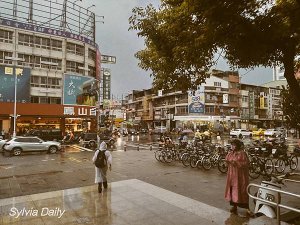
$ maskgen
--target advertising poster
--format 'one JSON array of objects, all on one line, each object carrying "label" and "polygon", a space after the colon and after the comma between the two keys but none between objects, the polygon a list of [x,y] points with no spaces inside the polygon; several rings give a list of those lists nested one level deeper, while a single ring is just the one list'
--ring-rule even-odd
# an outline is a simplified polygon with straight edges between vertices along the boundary
[{"label": "advertising poster", "polygon": [[200,114],[205,112],[204,108],[205,104],[204,106],[205,97],[204,92],[204,88],[205,87],[201,86],[194,92],[196,93],[190,92],[189,91],[188,98],[188,110],[189,114],[192,113],[196,113]]},{"label": "advertising poster", "polygon": [[14,102],[15,84],[15,74],[17,74],[17,102],[20,103],[26,103],[30,102],[30,74],[31,72],[29,68],[23,68],[11,66],[0,66],[0,102]]},{"label": "advertising poster", "polygon": [[96,102],[97,94],[93,96],[89,94],[93,87],[92,86],[95,80],[94,78],[85,76],[75,75],[65,74],[64,76],[63,101],[64,105],[80,105],[95,106]]}]

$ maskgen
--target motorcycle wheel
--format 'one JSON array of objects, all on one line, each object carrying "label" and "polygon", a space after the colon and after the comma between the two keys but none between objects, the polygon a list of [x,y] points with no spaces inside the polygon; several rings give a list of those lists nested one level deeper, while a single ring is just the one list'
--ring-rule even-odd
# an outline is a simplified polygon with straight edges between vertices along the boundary
[{"label": "motorcycle wheel", "polygon": [[209,157],[206,157],[203,159],[202,166],[205,170],[210,170],[212,166],[212,164]]},{"label": "motorcycle wheel", "polygon": [[190,166],[190,156],[187,154],[183,154],[181,158],[181,161],[182,163],[185,167]]},{"label": "motorcycle wheel", "polygon": [[285,162],[284,160],[279,158],[279,160],[278,158],[275,162],[275,168],[276,172],[281,173],[283,173],[285,170],[285,166],[286,168]]},{"label": "motorcycle wheel", "polygon": [[290,160],[290,168],[292,171],[297,169],[298,165],[298,158],[296,156],[292,156]]},{"label": "motorcycle wheel", "polygon": [[258,161],[253,161],[257,158],[252,158],[252,159],[249,164],[249,177],[253,179],[257,179],[260,175],[261,171],[260,172],[260,167],[257,162]]},{"label": "motorcycle wheel", "polygon": [[190,158],[190,165],[192,168],[196,168],[197,166],[197,164],[198,158],[194,156],[193,156],[191,157]]},{"label": "motorcycle wheel", "polygon": [[166,163],[171,163],[173,161],[173,157],[171,153],[172,152],[166,152],[163,154],[163,158]]},{"label": "motorcycle wheel", "polygon": [[265,172],[267,175],[271,175],[273,173],[274,165],[271,159],[265,159],[267,160],[263,163],[265,164],[264,166]]},{"label": "motorcycle wheel", "polygon": [[160,162],[161,162],[160,159],[161,151],[156,151],[154,152],[155,158],[156,160]]},{"label": "motorcycle wheel", "polygon": [[218,170],[222,173],[227,173],[228,169],[228,166],[225,160],[226,159],[219,159],[218,162]]}]

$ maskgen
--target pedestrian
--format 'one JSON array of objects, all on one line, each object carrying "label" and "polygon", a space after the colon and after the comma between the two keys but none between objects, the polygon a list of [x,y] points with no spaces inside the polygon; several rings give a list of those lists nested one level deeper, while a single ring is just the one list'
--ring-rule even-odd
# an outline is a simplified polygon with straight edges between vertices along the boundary
[{"label": "pedestrian", "polygon": [[250,216],[252,215],[249,209],[249,200],[247,192],[247,187],[249,183],[249,162],[248,158],[246,154],[243,150],[243,142],[235,138],[231,143],[231,151],[227,155],[225,159],[228,164],[227,180],[225,192],[225,199],[231,203],[229,204],[233,207],[230,210],[231,213],[237,214],[237,207],[243,208],[247,209],[247,215]]},{"label": "pedestrian", "polygon": [[111,172],[112,158],[112,157],[111,153],[107,150],[107,145],[104,141],[100,144],[100,148],[96,151],[92,160],[95,165],[95,183],[99,184],[98,185],[98,192],[101,193],[102,191],[102,184],[105,190],[108,186],[107,181],[107,172],[108,168],[109,168]]}]

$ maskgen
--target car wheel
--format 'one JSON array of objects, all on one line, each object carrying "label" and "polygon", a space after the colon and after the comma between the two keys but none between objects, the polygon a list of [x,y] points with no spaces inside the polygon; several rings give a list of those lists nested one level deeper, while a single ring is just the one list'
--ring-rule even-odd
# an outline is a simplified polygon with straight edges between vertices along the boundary
[{"label": "car wheel", "polygon": [[57,151],[57,147],[55,146],[50,146],[49,149],[49,153],[51,154],[55,154]]},{"label": "car wheel", "polygon": [[22,148],[14,148],[13,150],[13,154],[14,156],[18,156],[21,155],[22,150],[20,149]]},{"label": "car wheel", "polygon": [[95,147],[96,146],[96,142],[94,141],[90,141],[89,144],[90,147]]},{"label": "car wheel", "polygon": [[239,134],[239,138],[242,139],[243,137],[243,135],[241,134]]}]

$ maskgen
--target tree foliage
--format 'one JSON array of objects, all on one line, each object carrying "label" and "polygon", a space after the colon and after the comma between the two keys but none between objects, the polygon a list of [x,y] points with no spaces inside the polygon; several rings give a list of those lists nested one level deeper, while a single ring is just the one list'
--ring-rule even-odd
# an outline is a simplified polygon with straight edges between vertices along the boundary
[{"label": "tree foliage", "polygon": [[273,66],[274,64],[283,65],[285,70],[285,75],[294,98],[299,101],[300,88],[294,76],[295,60],[300,52],[300,0],[195,0],[161,0],[161,6],[157,9],[151,4],[144,8],[137,7],[133,9],[132,14],[129,20],[131,30],[136,30],[139,36],[145,38],[145,48],[135,54],[140,61],[139,66],[145,70],[151,71],[154,87],[158,88],[186,90],[190,88],[194,88],[208,77],[208,70],[216,64],[215,55],[221,51],[232,68],[252,68],[258,66]]},{"label": "tree foliage", "polygon": [[281,91],[282,103],[283,115],[284,113],[286,121],[288,125],[288,126],[292,128],[297,128],[295,129],[300,130],[300,104],[298,104],[291,96],[290,89],[288,86],[285,90],[285,88]]}]

